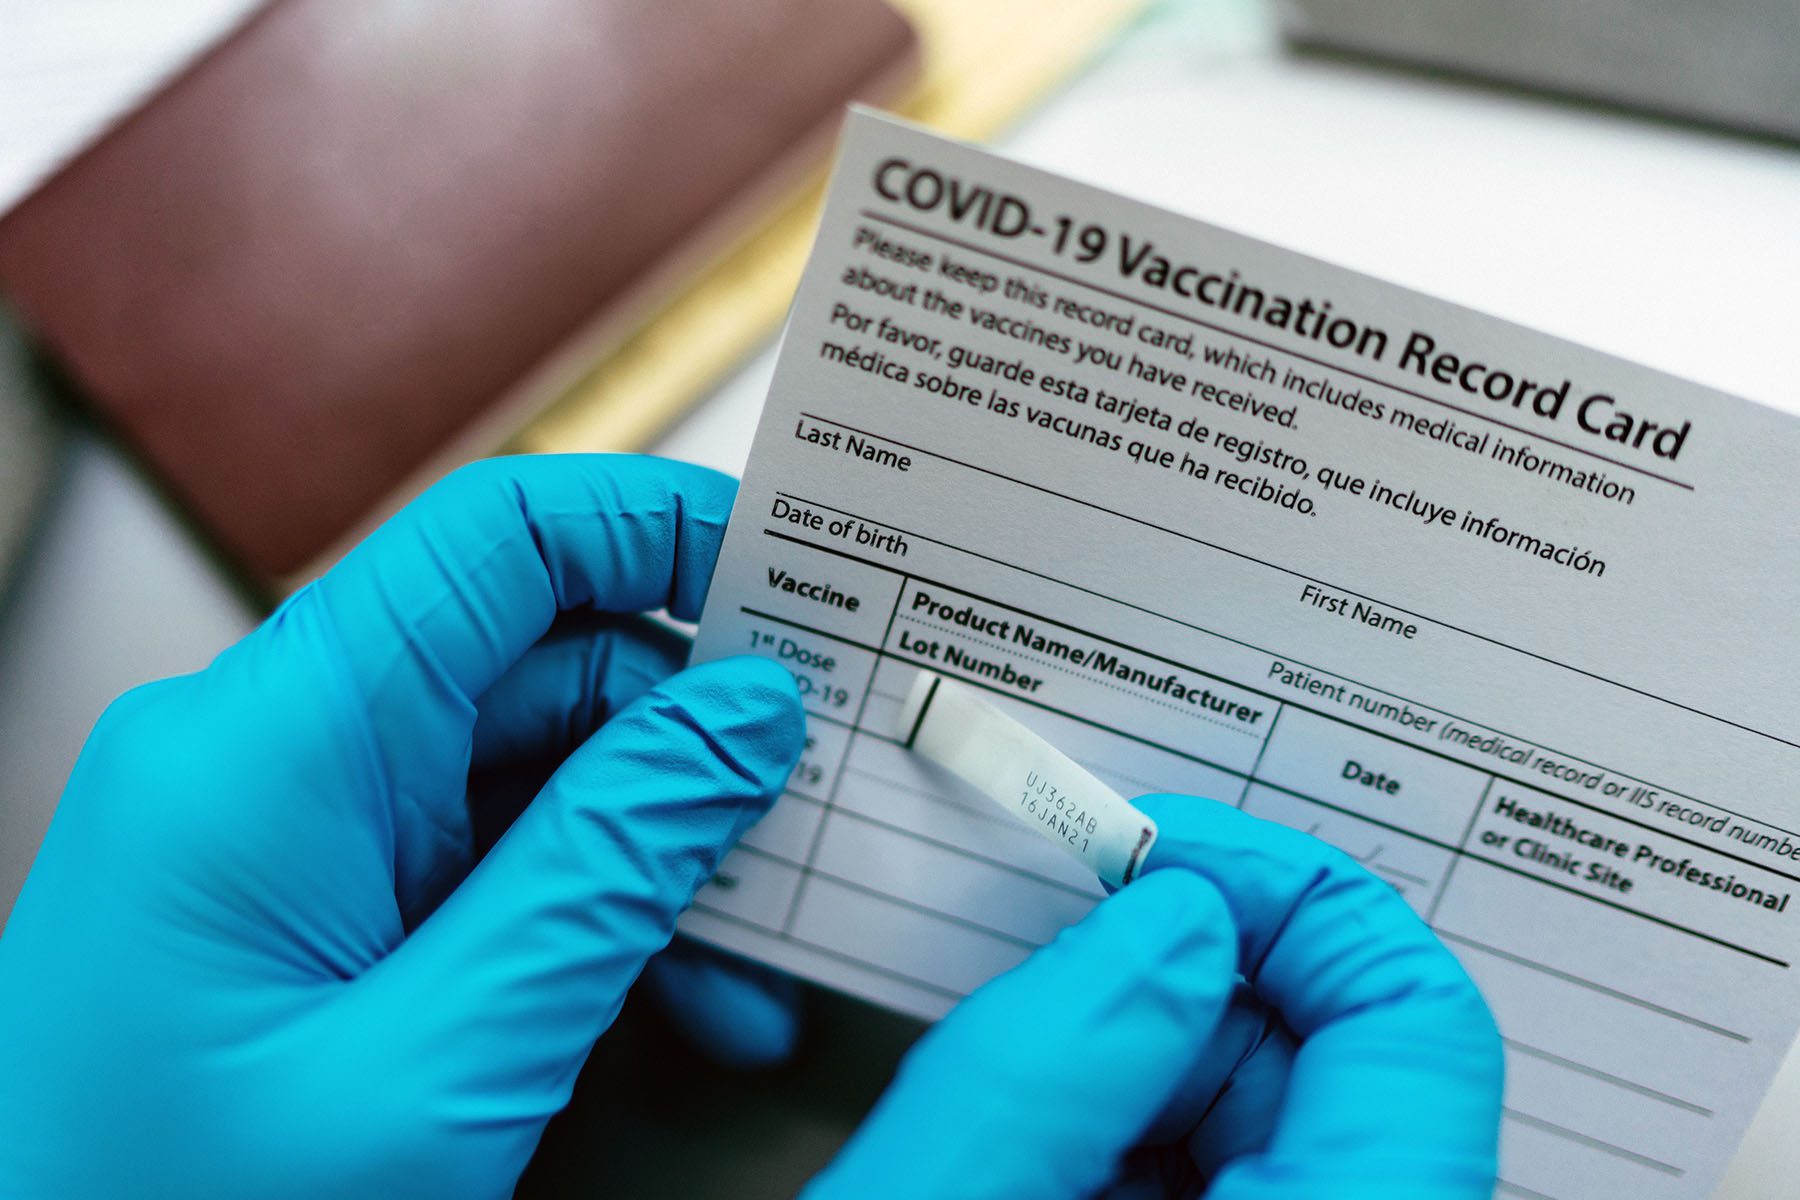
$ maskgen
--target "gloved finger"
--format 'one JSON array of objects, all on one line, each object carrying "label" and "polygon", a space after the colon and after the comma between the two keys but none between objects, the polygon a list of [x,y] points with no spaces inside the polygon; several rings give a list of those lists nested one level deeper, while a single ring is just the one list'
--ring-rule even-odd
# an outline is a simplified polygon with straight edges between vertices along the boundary
[{"label": "gloved finger", "polygon": [[977,990],[910,1051],[895,1081],[861,1129],[805,1193],[811,1200],[876,1196],[1085,1197],[1096,1192],[1166,1104],[1214,1031],[1234,988],[1236,938],[1225,904],[1212,886],[1192,872],[1166,871],[1125,887],[1018,967]]},{"label": "gloved finger", "polygon": [[797,1046],[801,1027],[800,988],[794,979],[776,970],[677,936],[667,949],[650,960],[644,976],[669,1020],[687,1041],[717,1063],[741,1069],[759,1069],[781,1064],[791,1058]]},{"label": "gloved finger", "polygon": [[1204,1180],[1213,1178],[1228,1162],[1263,1151],[1270,1143],[1280,1117],[1297,1048],[1296,1040],[1279,1019],[1257,1002],[1252,1012],[1234,1004],[1234,1011],[1246,1022],[1237,1032],[1241,1035],[1256,1030],[1248,1047],[1232,1067],[1225,1085],[1214,1092],[1185,1140],[1185,1154]]},{"label": "gloved finger", "polygon": [[[579,614],[563,617],[478,701],[473,758],[484,787],[469,796],[477,849],[485,849],[509,826],[562,760],[616,712],[680,669],[690,649],[689,639],[667,626],[639,617]],[[717,1063],[742,1069],[769,1067],[789,1060],[800,1033],[800,990],[791,976],[678,937],[646,966],[645,979],[658,1005],[683,1039]],[[496,787],[503,771],[531,776],[514,786]]]},{"label": "gloved finger", "polygon": [[1164,1108],[1145,1131],[1145,1141],[1155,1143],[1183,1142],[1209,1116],[1221,1094],[1232,1087],[1238,1070],[1267,1044],[1280,1023],[1241,981],[1235,985],[1213,1035],[1199,1050],[1198,1056],[1178,1084]]},{"label": "gloved finger", "polygon": [[478,769],[509,763],[562,759],[588,738],[610,716],[683,667],[690,648],[689,640],[674,630],[641,617],[600,614],[573,614],[559,618],[550,630],[495,681],[477,701],[471,765]]},{"label": "gloved finger", "polygon": [[384,1053],[398,1059],[389,1074],[419,1088],[420,1103],[451,1106],[446,1119],[468,1124],[471,1135],[506,1139],[521,1168],[545,1120],[565,1103],[576,1072],[648,958],[668,944],[678,914],[745,828],[765,811],[790,773],[802,743],[803,717],[792,676],[768,660],[745,658],[709,663],[678,674],[619,712],[569,758],[491,852],[418,930],[350,989],[383,1031]]},{"label": "gloved finger", "polygon": [[509,827],[567,756],[611,715],[679,669],[689,648],[687,638],[644,617],[587,613],[560,616],[550,632],[522,656],[478,701],[464,811],[445,804],[435,823],[456,835],[423,842],[404,858],[393,884],[408,930],[423,921]]},{"label": "gloved finger", "polygon": [[[396,896],[404,913],[419,913],[466,860],[468,832],[463,804],[477,700],[546,632],[559,611],[637,612],[665,606],[679,618],[697,617],[736,489],[730,478],[700,468],[638,456],[571,455],[502,457],[473,464],[449,475],[372,534],[337,566],[294,598],[246,642],[253,660],[332,664],[330,695],[290,697],[286,701],[339,711],[347,744],[376,777],[365,792],[387,808]],[[272,680],[313,679],[319,671],[264,670]]]},{"label": "gloved finger", "polygon": [[1168,1146],[1202,1178],[1210,1178],[1226,1161],[1264,1149],[1274,1131],[1295,1049],[1295,1040],[1276,1014],[1258,999],[1247,984],[1238,983],[1216,1029],[1162,1111],[1144,1134],[1146,1144]]},{"label": "gloved finger", "polygon": [[1293,1037],[1246,985],[1239,983],[1217,1028],[1159,1116],[1151,1123],[1117,1179],[1104,1191],[1105,1200],[1131,1200],[1198,1195],[1224,1162],[1264,1149],[1276,1125],[1294,1049]]},{"label": "gloved finger", "polygon": [[1223,1170],[1209,1195],[1212,1200],[1255,1200],[1322,1195],[1487,1197],[1494,1183],[1502,1072],[1501,1044],[1486,1005],[1460,965],[1393,889],[1323,842],[1219,804],[1181,796],[1151,796],[1137,802],[1159,824],[1160,836],[1145,865],[1145,879],[1165,871],[1198,873],[1216,885],[1231,909],[1245,977],[1299,1038],[1277,1130],[1266,1152],[1240,1159]]},{"label": "gloved finger", "polygon": [[736,488],[730,478],[703,468],[643,456],[529,455],[482,460],[453,472],[381,527],[314,585],[316,600],[332,613],[351,667],[375,710],[455,695],[472,702],[548,630],[556,613],[577,610],[628,613],[667,607],[679,619],[697,618]]}]

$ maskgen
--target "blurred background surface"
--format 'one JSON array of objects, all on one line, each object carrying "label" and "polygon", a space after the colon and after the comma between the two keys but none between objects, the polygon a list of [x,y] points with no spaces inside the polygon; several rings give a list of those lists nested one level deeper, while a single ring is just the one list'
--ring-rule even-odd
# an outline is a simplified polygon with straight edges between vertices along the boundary
[{"label": "blurred background surface", "polygon": [[[996,5],[987,23],[945,24],[950,5],[901,4],[922,52],[890,102],[923,119],[1053,169],[1798,413],[1792,286],[1800,261],[1800,8],[1782,0],[1738,0],[1710,7],[1616,0],[1594,5],[1374,5],[1341,0],[1196,0],[1147,5],[1101,1],[1011,38],[1019,6]],[[79,746],[104,704],[135,683],[195,668],[252,627],[283,581],[245,570],[212,529],[170,502],[167,480],[99,418],[88,383],[56,354],[28,350],[15,316],[0,316],[0,903],[3,922]],[[696,1060],[642,1004],[604,1040],[570,1110],[553,1124],[521,1195],[789,1195],[855,1125],[917,1028],[843,998],[814,994],[812,1033],[798,1062],[769,1076],[734,1076]],[[637,445],[733,471],[741,468],[774,360],[768,338],[804,249],[813,164],[764,197],[762,209],[659,296],[645,319],[561,362],[530,414],[480,432],[495,445],[557,450]],[[35,194],[258,16],[251,0],[0,0],[0,225]],[[1720,1195],[1725,1200],[1788,1195],[1800,1163],[1800,1064],[1789,1063]]]}]

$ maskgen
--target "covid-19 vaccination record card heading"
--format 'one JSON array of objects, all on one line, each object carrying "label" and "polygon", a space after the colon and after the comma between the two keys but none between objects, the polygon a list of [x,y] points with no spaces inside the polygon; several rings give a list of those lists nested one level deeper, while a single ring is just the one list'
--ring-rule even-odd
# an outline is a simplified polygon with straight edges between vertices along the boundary
[{"label": "covid-19 vaccination record card heading", "polygon": [[861,112],[851,118],[701,625],[696,657],[764,653],[794,671],[809,713],[807,747],[785,794],[701,894],[682,925],[687,933],[903,1011],[930,1018],[1083,915],[1104,893],[1083,864],[905,746],[896,721],[921,670],[974,689],[1122,795],[1182,792],[1317,834],[1392,884],[1462,960],[1493,1006],[1509,1051],[1501,1194],[1562,1200],[1700,1200],[1717,1181],[1800,1024],[1800,699],[1800,501],[1800,422],[1755,404]]}]

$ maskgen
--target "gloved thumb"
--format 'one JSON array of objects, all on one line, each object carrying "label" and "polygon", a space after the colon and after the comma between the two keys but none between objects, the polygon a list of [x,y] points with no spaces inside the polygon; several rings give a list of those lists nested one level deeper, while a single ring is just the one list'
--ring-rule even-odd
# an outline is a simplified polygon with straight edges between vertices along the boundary
[{"label": "gloved thumb", "polygon": [[521,1168],[545,1120],[565,1103],[575,1075],[649,957],[668,944],[677,917],[744,830],[764,813],[790,774],[803,740],[803,714],[791,675],[766,659],[740,658],[695,667],[672,677],[626,706],[569,757],[474,871],[406,941],[349,989],[386,1014],[396,1077],[427,1080],[417,1103],[448,1105],[448,1119],[520,1136]]},{"label": "gloved thumb", "polygon": [[986,985],[957,1007],[910,1052],[888,1093],[837,1159],[809,1186],[805,1200],[879,1196],[1086,1197],[1111,1180],[1120,1158],[1144,1134],[1203,1053],[1232,995],[1236,972],[1236,933],[1221,895],[1198,875],[1169,870],[1134,881],[1013,970]]}]

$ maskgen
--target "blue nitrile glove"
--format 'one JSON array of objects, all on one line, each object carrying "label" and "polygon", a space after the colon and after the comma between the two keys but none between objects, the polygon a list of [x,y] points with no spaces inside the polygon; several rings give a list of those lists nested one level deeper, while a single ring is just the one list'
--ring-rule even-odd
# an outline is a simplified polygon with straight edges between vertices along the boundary
[{"label": "blue nitrile glove", "polygon": [[[8,1197],[506,1196],[644,962],[667,944],[678,911],[783,785],[802,743],[802,712],[791,676],[763,659],[721,661],[663,679],[679,660],[679,645],[619,615],[664,607],[682,619],[698,615],[733,496],[731,481],[708,471],[636,457],[500,459],[457,471],[202,672],[133,690],[107,710],[85,748],[0,945],[0,1195]],[[672,965],[672,994],[702,993],[687,1014],[714,1013],[710,1041],[730,1057],[756,1059],[792,1036],[784,1012],[741,965],[711,973],[688,958]],[[563,759],[533,799],[508,769]],[[474,869],[484,839],[506,832]]]},{"label": "blue nitrile glove", "polygon": [[1501,1044],[1485,1004],[1457,962],[1389,886],[1317,840],[1210,801],[1156,795],[1138,802],[1161,826],[1144,874],[1046,947],[963,1002],[911,1051],[896,1082],[844,1151],[811,1185],[806,1200],[952,1196],[962,1198],[1206,1197],[1210,1200],[1487,1200],[1494,1184],[1502,1073]]}]

